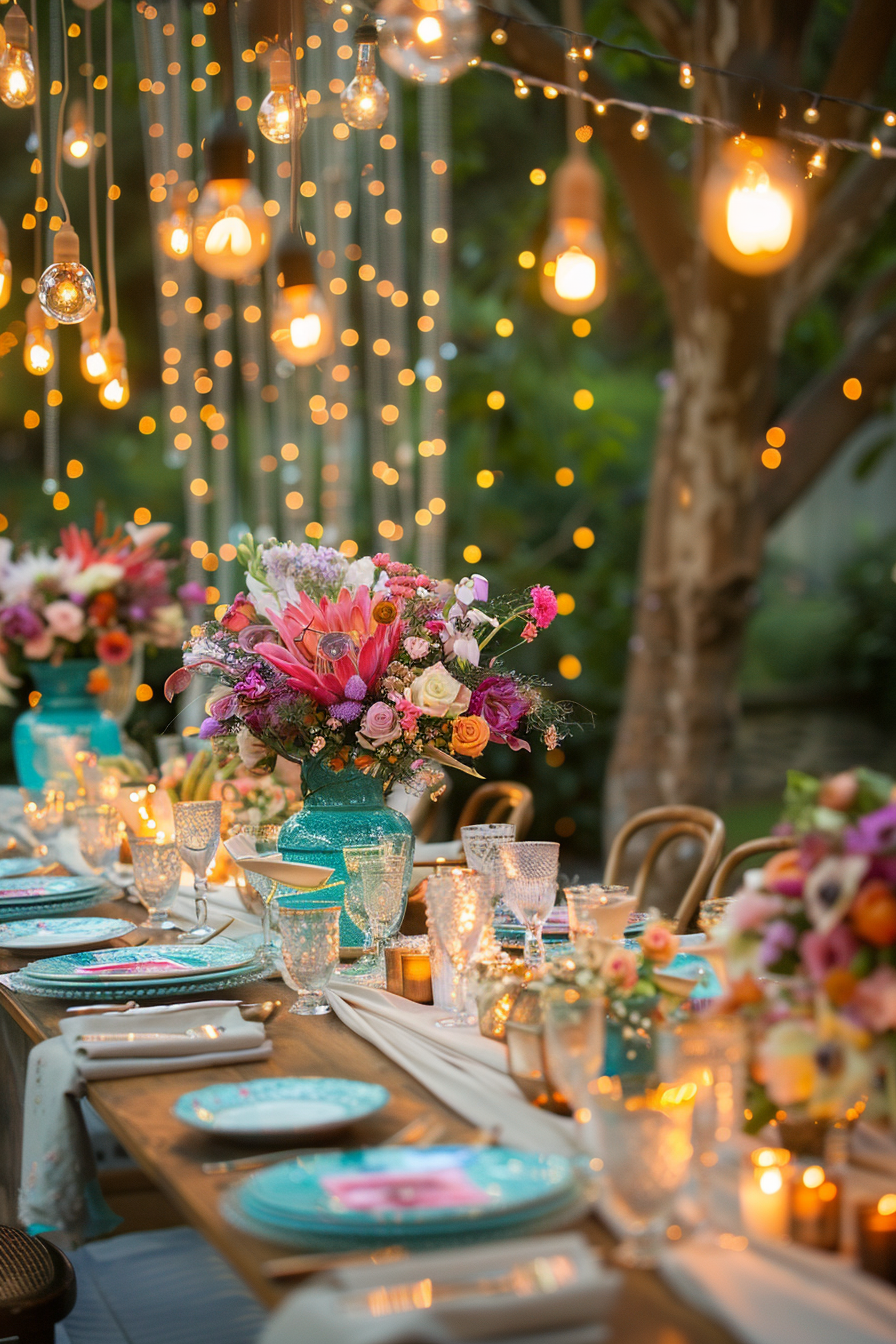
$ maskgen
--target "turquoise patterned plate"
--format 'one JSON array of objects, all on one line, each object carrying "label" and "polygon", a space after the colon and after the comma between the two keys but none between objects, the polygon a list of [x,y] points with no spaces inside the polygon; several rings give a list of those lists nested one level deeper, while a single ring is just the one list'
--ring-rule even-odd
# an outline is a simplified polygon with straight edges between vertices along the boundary
[{"label": "turquoise patterned plate", "polygon": [[117,982],[150,981],[156,983],[170,979],[196,979],[240,969],[257,958],[257,948],[243,948],[233,941],[223,939],[216,943],[205,946],[154,945],[80,952],[48,959],[25,970],[29,979],[49,984],[61,983],[78,984],[89,982],[103,985]]},{"label": "turquoise patterned plate", "polygon": [[147,1000],[160,1000],[187,998],[208,994],[213,994],[261,979],[265,972],[259,963],[255,964],[241,971],[195,979],[152,983],[144,981],[81,985],[41,983],[30,979],[24,972],[11,973],[2,980],[15,992],[41,997],[79,1002],[96,1002],[99,995],[104,1002],[126,1002],[132,999]]},{"label": "turquoise patterned plate", "polygon": [[68,948],[83,948],[95,944],[100,944],[134,931],[135,926],[131,921],[98,917],[74,917],[51,919],[32,918],[0,925],[0,947],[21,954],[54,948],[61,952]]},{"label": "turquoise patterned plate", "polygon": [[181,1095],[171,1112],[185,1123],[208,1132],[242,1138],[290,1136],[342,1128],[382,1108],[389,1099],[389,1092],[379,1085],[338,1078],[279,1078],[260,1078],[238,1083],[214,1085]]},{"label": "turquoise patterned plate", "polygon": [[104,890],[80,894],[63,899],[48,899],[23,905],[2,903],[0,909],[3,919],[7,921],[27,920],[61,915],[66,916],[83,909],[87,909],[102,903],[110,902],[120,898],[120,894]]},{"label": "turquoise patterned plate", "polygon": [[3,879],[16,877],[32,872],[41,862],[39,858],[21,856],[23,857],[11,857],[0,859],[0,884],[4,883]]},{"label": "turquoise patterned plate", "polygon": [[99,893],[103,890],[103,883],[95,876],[61,876],[31,877],[21,876],[0,879],[0,903],[8,902],[19,905],[33,902],[37,903],[48,899],[73,898],[81,895]]},{"label": "turquoise patterned plate", "polygon": [[319,1154],[271,1167],[249,1178],[240,1188],[240,1204],[250,1216],[294,1227],[319,1227],[323,1231],[348,1230],[355,1234],[377,1228],[417,1227],[442,1229],[492,1221],[497,1217],[534,1210],[573,1188],[573,1168],[566,1158],[498,1148],[456,1145],[423,1149],[388,1147]]}]

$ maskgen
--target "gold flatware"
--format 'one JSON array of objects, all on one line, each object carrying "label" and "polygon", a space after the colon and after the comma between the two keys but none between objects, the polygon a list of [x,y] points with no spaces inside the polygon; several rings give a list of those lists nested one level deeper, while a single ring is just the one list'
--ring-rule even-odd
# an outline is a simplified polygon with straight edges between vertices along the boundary
[{"label": "gold flatware", "polygon": [[234,917],[231,917],[210,933],[193,944],[195,946],[200,946],[208,943],[216,938],[234,923]]},{"label": "gold flatware", "polygon": [[[292,1159],[342,1151],[338,1148],[330,1146],[319,1148],[297,1148],[221,1161],[201,1163],[202,1174],[216,1175],[250,1171]],[[414,1146],[434,1143],[444,1132],[445,1123],[434,1117],[428,1119],[419,1117],[375,1146]]]},{"label": "gold flatware", "polygon": [[403,1247],[395,1245],[373,1252],[315,1253],[277,1258],[262,1263],[262,1272],[270,1279],[305,1277],[312,1274],[342,1267],[366,1263],[379,1264],[397,1261],[407,1257],[407,1252]]},{"label": "gold flatware", "polygon": [[252,1021],[266,1022],[273,1017],[282,1005],[282,1001],[273,1001],[269,1000],[261,1003],[245,1002],[240,1002],[238,1006],[243,1010],[242,1015],[245,1020]]},{"label": "gold flatware", "polygon": [[114,1003],[110,1004],[80,1005],[69,1007],[66,1011],[67,1015],[74,1016],[83,1016],[107,1013],[119,1013],[135,1009],[139,1006],[136,1001],[128,1001],[121,1004]]}]

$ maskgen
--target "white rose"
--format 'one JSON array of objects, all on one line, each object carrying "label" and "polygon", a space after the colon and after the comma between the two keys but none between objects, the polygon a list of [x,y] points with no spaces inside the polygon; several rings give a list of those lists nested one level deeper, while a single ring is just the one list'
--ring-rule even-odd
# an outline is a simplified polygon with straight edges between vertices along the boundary
[{"label": "white rose", "polygon": [[109,562],[98,562],[89,566],[69,580],[67,586],[70,591],[88,597],[98,592],[114,588],[124,575],[124,568]]},{"label": "white rose", "polygon": [[450,674],[440,661],[421,673],[411,684],[408,691],[408,697],[413,704],[421,708],[428,716],[454,718],[465,712],[470,702],[471,692]]},{"label": "white rose", "polygon": [[375,570],[372,559],[365,555],[353,561],[348,567],[343,580],[343,586],[353,593],[362,587],[370,588],[374,580]]}]

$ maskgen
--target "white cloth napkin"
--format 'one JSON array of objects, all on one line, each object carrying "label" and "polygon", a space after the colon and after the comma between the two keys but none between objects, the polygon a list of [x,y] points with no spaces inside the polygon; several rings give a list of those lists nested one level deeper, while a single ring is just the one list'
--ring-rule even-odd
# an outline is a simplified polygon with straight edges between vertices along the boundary
[{"label": "white cloth napkin", "polygon": [[697,1238],[663,1254],[659,1270],[670,1287],[690,1304],[724,1324],[735,1336],[749,1344],[891,1344],[896,1337],[896,1295],[889,1286],[854,1269],[850,1262],[840,1257],[782,1243],[752,1244],[746,1250],[726,1250],[707,1239]]},{"label": "white cloth napkin", "polygon": [[[19,1219],[29,1232],[60,1231],[75,1245],[113,1230],[120,1220],[107,1206],[98,1185],[95,1165],[79,1103],[86,1081],[174,1071],[266,1059],[273,1050],[262,1023],[244,1022],[237,1006],[228,1000],[225,1004],[191,1003],[66,1018],[60,1022],[61,1036],[34,1045],[29,1056],[26,1077]],[[150,1045],[139,1055],[126,1055],[138,1042],[106,1043],[105,1057],[89,1057],[79,1035],[130,1032],[180,1033],[207,1023],[227,1028],[217,1040],[200,1039],[200,1052],[196,1054],[196,1038],[186,1037],[168,1046],[165,1056],[149,1054]],[[111,1058],[107,1052],[119,1043],[122,1055]],[[241,1042],[241,1048],[233,1049],[233,1040]]]},{"label": "white cloth napkin", "polygon": [[[450,1344],[500,1339],[505,1344],[594,1344],[607,1335],[603,1324],[618,1290],[620,1274],[604,1268],[588,1243],[578,1233],[548,1237],[528,1238],[448,1251],[424,1253],[386,1264],[350,1266],[317,1279],[291,1296],[269,1321],[258,1344],[343,1344]],[[526,1279],[531,1273],[535,1261],[541,1274],[553,1272],[555,1289],[524,1293],[493,1290],[513,1272]],[[399,1289],[431,1283],[434,1302],[426,1309],[403,1305],[395,1295],[390,1301],[380,1290]],[[374,1314],[366,1302],[370,1293],[377,1293],[379,1310]],[[455,1295],[455,1285],[467,1287]]]},{"label": "white cloth napkin", "polygon": [[333,976],[326,992],[332,1009],[344,1023],[404,1069],[446,1105],[476,1127],[499,1131],[500,1141],[514,1148],[573,1156],[579,1154],[574,1121],[530,1106],[508,1072],[506,1046],[483,1037],[474,1029],[441,1029],[435,1025],[445,1010],[414,1003],[376,989],[355,985],[348,977]]}]

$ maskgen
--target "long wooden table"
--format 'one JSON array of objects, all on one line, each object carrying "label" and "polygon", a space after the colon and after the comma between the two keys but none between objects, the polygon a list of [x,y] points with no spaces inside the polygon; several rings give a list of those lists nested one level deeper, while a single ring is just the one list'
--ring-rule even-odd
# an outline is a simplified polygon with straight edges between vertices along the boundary
[{"label": "long wooden table", "polygon": [[[288,1253],[280,1243],[265,1241],[233,1228],[219,1212],[219,1196],[238,1175],[204,1176],[200,1164],[261,1150],[261,1144],[250,1149],[187,1128],[171,1116],[171,1107],[182,1092],[214,1083],[233,1082],[260,1076],[340,1076],[378,1082],[390,1090],[391,1100],[383,1110],[339,1136],[345,1148],[379,1143],[418,1116],[438,1117],[444,1125],[443,1141],[465,1141],[472,1127],[436,1099],[408,1073],[349,1030],[333,1015],[299,1018],[286,1012],[294,996],[281,981],[263,981],[213,996],[262,1002],[269,998],[282,999],[283,1007],[266,1026],[275,1049],[270,1059],[260,1063],[195,1070],[89,1083],[87,1098],[137,1164],[192,1224],[218,1249],[266,1306],[275,1306],[295,1285],[267,1278],[261,1268],[266,1260]],[[733,1344],[732,1335],[676,1298],[654,1273],[628,1270],[613,1319],[612,1339],[620,1344]],[[0,985],[0,1004],[33,1043],[58,1034],[58,1021],[69,1005],[66,1001],[13,993]],[[612,1242],[607,1232],[590,1217],[580,1227],[590,1240],[605,1247]],[[18,969],[24,962],[0,950],[0,973]],[[118,903],[95,907],[90,913],[121,917],[127,908]]]}]

